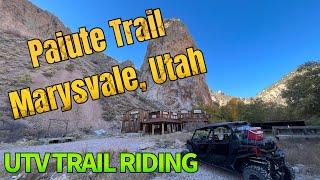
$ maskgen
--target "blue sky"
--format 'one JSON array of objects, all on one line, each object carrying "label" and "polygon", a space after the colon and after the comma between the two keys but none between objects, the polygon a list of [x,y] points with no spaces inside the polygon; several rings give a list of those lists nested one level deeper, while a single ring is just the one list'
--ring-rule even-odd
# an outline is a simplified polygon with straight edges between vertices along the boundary
[{"label": "blue sky", "polygon": [[185,23],[199,48],[203,51],[208,69],[207,80],[210,89],[219,90],[231,95],[245,97],[254,96],[263,89],[267,87],[298,66],[309,60],[320,60],[320,1],[303,0],[290,0],[280,1],[276,0],[260,1],[228,1],[215,0],[209,1],[200,0],[194,1],[185,1],[179,0],[169,1],[143,0],[100,1],[96,0],[86,1],[82,0],[74,1],[54,0],[56,1],[30,0],[35,4],[59,17],[62,22],[73,31],[78,31],[78,27],[85,26],[89,29],[97,26],[103,28],[108,42],[108,47],[105,53],[121,62],[130,59],[135,63],[136,67],[140,67],[145,55],[147,43],[138,43],[120,48],[116,47],[112,31],[107,25],[108,20],[120,17],[125,20],[145,15],[145,10],[151,8],[160,8],[164,18],[179,18]]}]

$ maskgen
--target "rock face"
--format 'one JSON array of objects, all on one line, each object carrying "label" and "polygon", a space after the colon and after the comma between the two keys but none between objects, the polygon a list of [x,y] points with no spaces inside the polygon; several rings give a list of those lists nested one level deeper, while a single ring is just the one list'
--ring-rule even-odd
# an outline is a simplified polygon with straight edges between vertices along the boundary
[{"label": "rock face", "polygon": [[[145,63],[138,74],[148,79],[150,89],[145,93],[137,92],[127,93],[120,95],[102,99],[98,101],[89,101],[80,105],[72,102],[72,110],[63,113],[59,110],[38,115],[15,121],[12,120],[12,115],[7,92],[28,87],[32,90],[95,74],[107,71],[111,71],[111,66],[119,64],[116,60],[108,56],[99,53],[71,60],[50,65],[46,63],[44,57],[40,58],[41,67],[34,69],[31,64],[26,41],[34,37],[43,40],[53,37],[55,32],[60,31],[66,34],[71,32],[58,18],[48,12],[44,11],[25,0],[0,0],[0,106],[0,141],[13,141],[22,137],[35,136],[62,136],[68,123],[68,133],[72,133],[76,131],[85,132],[92,131],[96,129],[106,129],[107,132],[119,130],[121,115],[126,111],[133,108],[142,108],[150,110],[161,109],[166,105],[173,108],[190,108],[194,105],[200,103],[211,103],[210,94],[203,75],[185,80],[165,84],[163,88],[151,84],[149,71]],[[146,57],[170,51],[173,55],[184,51],[187,47],[195,45],[188,33],[186,29],[181,22],[175,20],[166,22],[168,37],[153,41],[149,44]],[[120,64],[121,69],[125,66],[135,66],[131,61],[126,61]]]},{"label": "rock face", "polygon": [[228,104],[228,102],[232,100],[233,99],[238,99],[236,100],[241,101],[245,104],[249,104],[254,102],[255,98],[242,98],[234,96],[231,96],[222,92],[223,91],[215,91],[211,90],[210,92],[211,94],[212,102],[218,106],[224,106]]},{"label": "rock face", "polygon": [[0,26],[2,30],[4,30],[21,35],[21,36],[30,37],[47,38],[53,36],[56,30],[66,32],[70,31],[63,25],[59,19],[48,12],[44,11],[25,0],[0,0],[0,22],[1,22]]},{"label": "rock face", "polygon": [[[111,66],[119,64],[116,60],[103,54],[95,54],[76,59],[49,65],[45,61],[43,57],[40,60],[41,67],[36,69],[32,68],[29,54],[27,46],[27,40],[34,38],[38,38],[42,40],[52,37],[56,31],[62,31],[70,34],[70,30],[63,25],[58,18],[49,13],[38,8],[29,2],[24,0],[0,0],[0,92],[0,128],[7,131],[4,133],[0,132],[0,141],[10,141],[30,135],[35,135],[44,136],[49,134],[59,136],[65,133],[66,123],[68,123],[68,133],[76,131],[85,131],[103,128],[112,130],[119,129],[119,117],[125,111],[134,107],[153,109],[151,102],[138,95],[133,93],[120,95],[115,97],[105,98],[99,101],[89,101],[80,105],[73,102],[72,110],[63,113],[59,110],[38,115],[15,121],[12,120],[12,115],[7,92],[28,87],[32,90],[75,79],[111,70]],[[56,120],[64,120],[62,122]]]},{"label": "rock face", "polygon": [[212,91],[211,89],[210,94],[211,92],[211,98],[213,102],[214,103],[219,106],[223,106],[227,105],[227,104],[231,99],[236,98],[236,97],[228,95],[220,91]]},{"label": "rock face", "polygon": [[141,78],[147,82],[148,86],[148,91],[143,93],[148,99],[159,102],[170,110],[171,109],[177,110],[178,109],[191,109],[195,106],[201,104],[211,104],[210,92],[206,83],[205,75],[200,75],[176,81],[168,81],[161,85],[157,85],[153,82],[148,61],[148,57],[154,56],[166,53],[170,53],[172,57],[181,53],[186,53],[186,48],[191,47],[196,48],[196,45],[189,33],[187,29],[181,21],[176,19],[173,19],[165,21],[166,36],[150,41],[147,50],[144,61],[140,70],[141,74]]},{"label": "rock face", "polygon": [[[27,1],[13,0],[0,0],[0,62],[1,68],[0,72],[1,76],[0,87],[1,92],[0,99],[0,104],[2,128],[9,131],[0,140],[13,140],[27,134],[37,135],[40,132],[48,132],[48,128],[51,118],[62,119],[68,121],[70,131],[87,126],[97,127],[103,123],[101,116],[101,109],[100,104],[93,102],[88,102],[88,104],[83,106],[74,106],[74,111],[63,114],[57,111],[17,121],[12,120],[11,110],[7,96],[7,92],[27,87],[33,89],[50,85],[53,83],[60,83],[70,79],[68,78],[81,78],[83,73],[79,70],[69,71],[64,67],[68,64],[63,63],[59,63],[55,65],[49,66],[44,63],[42,67],[37,69],[33,69],[30,60],[30,58],[26,42],[31,38],[38,38],[43,40],[54,35],[54,32],[61,30],[66,33],[70,31],[54,16],[36,7]],[[49,131],[61,131],[60,126],[53,126]],[[96,118],[96,125],[89,122]],[[77,117],[78,113],[83,117]],[[43,57],[40,62],[44,62]],[[22,128],[27,131],[21,131]],[[98,113],[93,113],[94,110]],[[46,133],[41,134],[46,135]]]},{"label": "rock face", "polygon": [[275,83],[266,89],[265,89],[256,96],[256,98],[258,98],[267,103],[273,103],[281,105],[286,105],[286,101],[283,97],[282,99],[281,93],[286,89],[286,84],[288,80],[295,76],[295,73],[293,72],[284,77],[279,81]]}]

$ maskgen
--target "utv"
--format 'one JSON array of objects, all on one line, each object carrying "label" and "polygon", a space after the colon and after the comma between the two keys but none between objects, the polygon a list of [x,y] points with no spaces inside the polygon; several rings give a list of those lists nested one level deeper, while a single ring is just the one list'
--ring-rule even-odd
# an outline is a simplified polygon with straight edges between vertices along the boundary
[{"label": "utv", "polygon": [[294,175],[291,168],[286,164],[283,151],[278,148],[272,139],[263,138],[263,131],[257,127],[251,127],[249,123],[245,122],[224,122],[222,123],[211,124],[201,128],[196,129],[191,139],[187,141],[187,150],[182,153],[191,152],[197,154],[197,160],[204,163],[225,169],[229,171],[241,173],[245,180],[258,179],[262,180],[277,179],[283,179],[287,180],[294,179]]}]

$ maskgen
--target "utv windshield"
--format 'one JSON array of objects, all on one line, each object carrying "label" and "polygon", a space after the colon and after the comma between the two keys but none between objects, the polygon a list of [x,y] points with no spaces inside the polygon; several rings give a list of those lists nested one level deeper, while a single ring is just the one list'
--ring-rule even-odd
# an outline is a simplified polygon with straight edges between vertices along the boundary
[{"label": "utv windshield", "polygon": [[192,140],[204,140],[208,139],[208,134],[209,136],[210,130],[208,129],[198,129],[200,130],[196,130],[192,138]]},{"label": "utv windshield", "polygon": [[252,127],[249,125],[244,125],[240,126],[237,126],[233,128],[234,133],[235,132],[240,131],[245,131],[250,129]]},{"label": "utv windshield", "polygon": [[233,131],[236,136],[237,136],[240,141],[242,141],[246,140],[246,135],[245,131],[247,131],[252,127],[249,125],[240,125],[242,126],[237,126],[233,128]]}]

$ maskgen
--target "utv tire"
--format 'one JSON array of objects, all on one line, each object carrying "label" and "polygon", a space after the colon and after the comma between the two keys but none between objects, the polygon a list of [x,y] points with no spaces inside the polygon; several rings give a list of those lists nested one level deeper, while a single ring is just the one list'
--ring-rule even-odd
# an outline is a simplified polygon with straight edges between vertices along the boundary
[{"label": "utv tire", "polygon": [[287,164],[286,165],[284,168],[284,179],[287,180],[294,180],[295,179],[295,175],[293,171],[292,167]]},{"label": "utv tire", "polygon": [[244,180],[272,180],[272,178],[265,168],[261,166],[253,165],[249,165],[244,168],[242,173],[243,177]]}]

